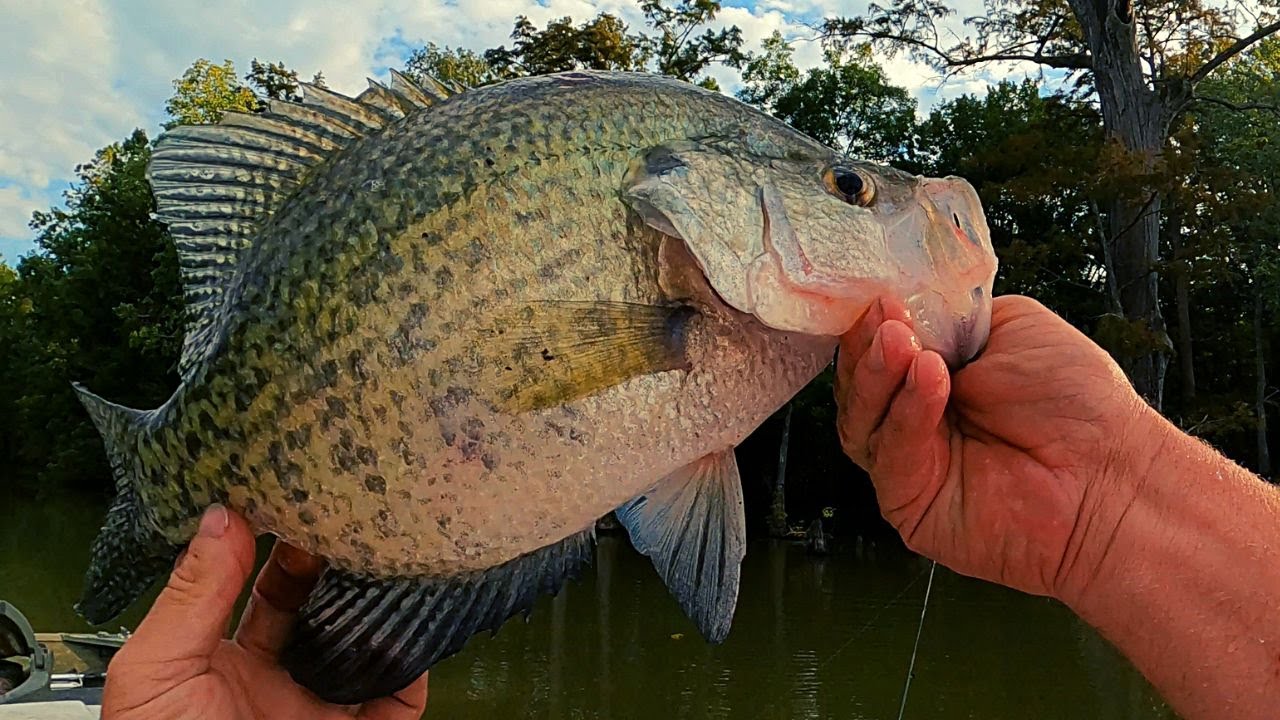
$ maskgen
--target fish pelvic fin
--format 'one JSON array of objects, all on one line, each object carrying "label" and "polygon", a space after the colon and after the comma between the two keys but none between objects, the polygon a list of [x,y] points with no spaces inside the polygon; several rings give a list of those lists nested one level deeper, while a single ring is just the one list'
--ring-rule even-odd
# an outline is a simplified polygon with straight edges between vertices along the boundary
[{"label": "fish pelvic fin", "polygon": [[649,558],[686,614],[697,626],[701,634],[712,643],[722,643],[730,630],[739,588],[740,564],[745,555],[745,518],[741,486],[733,448],[704,457],[666,477],[644,494],[617,508],[615,514],[628,533],[634,547]]},{"label": "fish pelvic fin", "polygon": [[216,348],[226,290],[265,223],[319,167],[361,138],[379,133],[394,122],[448,98],[450,89],[435,81],[416,82],[393,70],[389,87],[370,80],[370,89],[353,99],[314,84],[302,83],[302,101],[269,100],[261,113],[227,112],[217,125],[183,125],[167,131],[157,142],[147,172],[156,201],[157,219],[166,224],[178,251],[181,278],[190,318],[179,361],[179,374],[185,379]]},{"label": "fish pelvic fin", "polygon": [[108,402],[78,384],[72,385],[102,438],[116,485],[116,498],[107,513],[105,522],[91,548],[91,557],[81,598],[76,607],[77,612],[92,624],[101,624],[117,616],[151,586],[155,580],[169,572],[181,548],[171,543],[152,527],[139,492],[142,480],[136,455],[142,429],[148,413]]},{"label": "fish pelvic fin", "polygon": [[528,615],[540,594],[555,594],[591,560],[594,543],[594,527],[490,569],[449,577],[374,578],[328,567],[299,613],[293,633],[280,660],[296,681],[330,703],[355,704],[393,694],[412,683],[437,662],[460,651],[471,636],[485,630],[495,633],[504,622],[519,613]]}]

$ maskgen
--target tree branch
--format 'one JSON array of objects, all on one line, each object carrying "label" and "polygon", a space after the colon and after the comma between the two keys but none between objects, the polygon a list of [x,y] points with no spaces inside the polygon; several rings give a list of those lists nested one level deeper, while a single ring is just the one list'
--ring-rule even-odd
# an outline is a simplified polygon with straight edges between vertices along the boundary
[{"label": "tree branch", "polygon": [[1191,98],[1192,103],[1196,101],[1211,103],[1236,111],[1263,110],[1278,113],[1280,113],[1280,106],[1272,104],[1256,103],[1237,104],[1223,99],[1196,95]]},{"label": "tree branch", "polygon": [[1038,53],[1029,55],[1021,54],[995,54],[963,58],[952,61],[950,65],[963,67],[990,61],[1029,61],[1055,68],[1072,69],[1090,69],[1093,61],[1088,53],[1083,52],[1070,55],[1045,55]]},{"label": "tree branch", "polygon": [[1201,81],[1220,66],[1255,43],[1280,30],[1280,20],[1260,28],[1250,35],[1240,39],[1208,61],[1189,78],[1189,82],[1193,85]]},{"label": "tree branch", "polygon": [[[1054,68],[1085,70],[1092,68],[1092,58],[1088,51],[1064,55],[1046,55],[1041,51],[1049,39],[1047,35],[1009,46],[990,54],[964,55],[957,56],[939,46],[936,42],[932,43],[920,38],[908,35],[906,31],[895,31],[879,29],[869,29],[864,25],[842,25],[837,21],[828,20],[821,36],[828,38],[841,37],[861,37],[874,41],[884,41],[912,47],[925,51],[935,57],[940,65],[953,68],[966,67],[993,61],[1028,61]],[[1016,50],[1036,44],[1038,40],[1039,46],[1034,53],[1020,53]]]}]

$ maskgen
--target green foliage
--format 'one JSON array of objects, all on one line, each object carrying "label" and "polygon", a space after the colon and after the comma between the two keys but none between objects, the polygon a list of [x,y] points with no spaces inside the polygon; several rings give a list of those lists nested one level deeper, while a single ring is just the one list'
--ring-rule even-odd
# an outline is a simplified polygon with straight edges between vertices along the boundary
[{"label": "green foliage", "polygon": [[[65,195],[64,206],[33,214],[31,227],[36,236],[36,252],[24,258],[15,270],[0,264],[0,465],[6,468],[5,477],[23,487],[106,488],[110,478],[98,436],[70,388],[76,380],[110,400],[130,407],[153,408],[165,401],[177,385],[176,364],[185,322],[176,251],[163,226],[150,218],[156,208],[145,175],[151,152],[147,135],[140,129],[121,142],[100,149],[92,160],[76,168],[77,182]],[[196,61],[174,84],[175,94],[166,104],[171,127],[179,124],[216,122],[227,110],[256,111],[261,99],[237,80],[233,64],[215,65],[204,59]],[[247,80],[267,97],[296,98],[298,74],[279,63],[263,64],[255,60]]]},{"label": "green foliage", "polygon": [[[1255,459],[1250,434],[1256,427],[1257,386],[1245,379],[1256,379],[1255,353],[1261,348],[1265,355],[1280,339],[1280,324],[1274,319],[1280,307],[1280,172],[1280,111],[1265,109],[1280,100],[1280,40],[1264,41],[1221,73],[1200,85],[1200,95],[1214,99],[1194,106],[1175,137],[1178,152],[1170,154],[1174,181],[1169,197],[1180,207],[1182,249],[1170,265],[1171,274],[1185,278],[1189,286],[1197,377],[1197,396],[1174,408],[1174,418],[1245,462]],[[1272,363],[1265,370],[1271,375],[1262,391],[1266,395],[1280,369]],[[1258,326],[1253,324],[1254,302],[1263,306]]]},{"label": "green foliage", "polygon": [[518,17],[511,35],[513,46],[509,50],[504,46],[484,51],[484,58],[498,76],[506,78],[528,75],[539,75],[581,69],[630,71],[641,69],[648,58],[648,48],[642,37],[629,33],[626,24],[612,14],[602,13],[591,20],[575,26],[571,17],[564,17],[550,22],[541,31],[525,16]]},{"label": "green foliage", "polygon": [[654,68],[657,73],[682,79],[715,90],[719,89],[714,79],[704,74],[707,68],[716,63],[737,68],[747,61],[747,56],[741,49],[743,40],[740,29],[734,26],[716,31],[705,29],[700,36],[696,31],[714,20],[723,5],[716,0],[680,0],[672,8],[659,0],[645,0],[640,4],[650,27],[657,35],[646,40],[656,61]]},{"label": "green foliage", "polygon": [[1101,141],[1100,121],[1092,111],[1056,96],[1043,96],[1037,83],[1026,81],[1022,83],[1000,82],[983,97],[964,96],[936,107],[918,129],[910,165],[929,175],[958,175],[972,182],[981,197],[1001,266],[996,292],[1033,295],[1084,329],[1107,309],[1103,268],[1093,200]]},{"label": "green foliage", "polygon": [[464,48],[453,49],[446,46],[442,47],[432,42],[414,51],[407,60],[404,73],[412,79],[420,81],[427,76],[453,86],[463,88],[478,87],[495,82],[502,78],[480,54]]},{"label": "green foliage", "polygon": [[428,76],[462,87],[476,87],[509,78],[577,70],[650,71],[674,77],[717,90],[715,79],[705,73],[715,64],[738,67],[746,60],[741,32],[736,26],[714,31],[707,27],[721,10],[721,3],[714,0],[680,0],[670,5],[660,0],[645,0],[639,4],[646,19],[646,31],[634,32],[616,15],[605,12],[577,25],[571,17],[556,18],[540,29],[525,16],[517,17],[510,37],[513,43],[479,52],[464,48],[453,49],[430,43],[410,54],[405,71],[412,77]]},{"label": "green foliage", "polygon": [[224,112],[231,111],[251,112],[259,109],[259,100],[249,88],[239,83],[233,63],[229,60],[218,66],[207,59],[198,59],[179,79],[174,81],[174,94],[166,103],[165,109],[170,119],[164,126],[170,128],[185,124],[209,124],[218,122]]},{"label": "green foliage", "polygon": [[[281,62],[262,63],[255,57],[251,62],[250,72],[245,76],[245,80],[263,96],[267,99],[297,101],[301,101],[300,84],[297,72],[287,67]],[[313,84],[324,87],[323,76],[318,72],[312,79]]]},{"label": "green foliage", "polygon": [[66,195],[66,207],[36,213],[31,225],[36,234],[37,252],[21,260],[16,277],[7,272],[0,290],[0,366],[11,391],[3,394],[10,405],[0,417],[0,435],[6,438],[4,464],[18,483],[29,486],[86,488],[103,487],[110,477],[97,435],[72,392],[69,382],[76,380],[124,405],[155,408],[177,386],[174,369],[180,341],[182,316],[176,254],[162,226],[148,218],[154,207],[144,173],[150,154],[147,136],[139,129],[124,141],[99,150],[94,159],[77,169],[78,182]]},{"label": "green foliage", "polygon": [[873,61],[869,46],[830,45],[825,50],[825,65],[800,72],[792,62],[792,50],[777,31],[764,44],[762,53],[748,61],[743,74],[744,86],[738,98],[762,108],[818,140],[847,154],[886,162],[905,158],[915,126],[915,103],[905,89],[891,84],[881,67]]}]

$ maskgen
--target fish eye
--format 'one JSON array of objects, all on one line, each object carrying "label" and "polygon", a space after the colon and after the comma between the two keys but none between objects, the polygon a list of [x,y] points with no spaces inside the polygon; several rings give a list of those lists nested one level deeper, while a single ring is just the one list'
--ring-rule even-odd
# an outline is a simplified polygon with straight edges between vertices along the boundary
[{"label": "fish eye", "polygon": [[875,187],[870,177],[854,169],[842,166],[834,166],[827,169],[824,174],[824,183],[828,191],[850,204],[866,207],[873,202],[875,194]]}]

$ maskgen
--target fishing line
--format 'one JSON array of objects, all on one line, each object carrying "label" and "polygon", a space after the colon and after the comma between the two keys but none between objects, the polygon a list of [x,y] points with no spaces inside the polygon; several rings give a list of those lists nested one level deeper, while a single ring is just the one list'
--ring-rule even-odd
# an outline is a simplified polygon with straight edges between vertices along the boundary
[{"label": "fishing line", "polygon": [[[839,648],[819,664],[814,672],[821,671],[856,639],[875,624],[884,613],[910,591],[926,574],[923,570],[910,581],[891,599],[879,608],[875,614],[859,629],[852,634]],[[762,717],[769,710],[773,708],[774,703],[770,702],[763,707],[756,717]],[[932,569],[929,580],[932,581]]]},{"label": "fishing line", "polygon": [[922,570],[918,575],[909,582],[896,596],[880,607],[874,616],[861,628],[852,635],[834,652],[819,665],[818,669],[824,668],[854,641],[861,634],[872,627],[883,614],[887,610],[899,600],[925,576]]},{"label": "fishing line", "polygon": [[929,577],[922,605],[921,613],[907,675],[903,690],[898,720],[903,720],[911,681],[914,675],[914,669],[924,622],[937,565],[937,561],[932,561],[929,572]]}]

